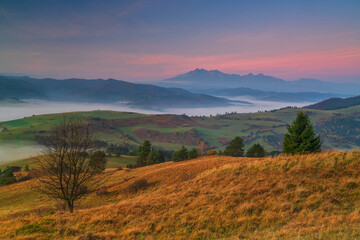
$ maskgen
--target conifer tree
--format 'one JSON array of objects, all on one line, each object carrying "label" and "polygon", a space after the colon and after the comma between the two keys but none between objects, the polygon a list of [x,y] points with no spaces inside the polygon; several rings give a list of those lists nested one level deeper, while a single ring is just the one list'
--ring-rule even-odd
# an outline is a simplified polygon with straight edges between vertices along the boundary
[{"label": "conifer tree", "polygon": [[158,163],[165,162],[165,158],[163,152],[159,149],[152,148],[148,155],[146,159],[146,164],[149,165]]},{"label": "conifer tree", "polygon": [[139,146],[138,151],[138,161],[137,159],[138,164],[144,165],[146,164],[146,160],[151,150],[151,144],[149,140],[145,140],[142,145]]},{"label": "conifer tree", "polygon": [[198,153],[196,149],[194,148],[193,148],[189,151],[188,155],[189,159],[193,159],[198,157]]},{"label": "conifer tree", "polygon": [[287,126],[288,132],[284,137],[283,146],[283,152],[289,154],[304,154],[321,151],[321,141],[320,136],[316,136],[308,114],[304,114],[303,112],[299,112],[296,119],[294,120],[292,124]]},{"label": "conifer tree", "polygon": [[147,156],[146,161],[146,165],[156,164],[154,163],[156,163],[157,151],[156,149],[152,148],[148,155]]},{"label": "conifer tree", "polygon": [[156,152],[156,163],[160,163],[165,162],[165,158],[164,154],[162,150],[158,149]]},{"label": "conifer tree", "polygon": [[257,143],[253,145],[252,145],[247,152],[246,156],[249,157],[264,157],[266,154],[266,152],[264,148],[258,143]]},{"label": "conifer tree", "polygon": [[239,157],[243,156],[244,152],[244,148],[243,139],[238,136],[234,138],[225,149],[223,153],[223,154],[228,156]]},{"label": "conifer tree", "polygon": [[182,148],[179,150],[174,151],[173,155],[172,156],[172,160],[175,162],[186,160],[188,159],[188,151],[183,145]]}]

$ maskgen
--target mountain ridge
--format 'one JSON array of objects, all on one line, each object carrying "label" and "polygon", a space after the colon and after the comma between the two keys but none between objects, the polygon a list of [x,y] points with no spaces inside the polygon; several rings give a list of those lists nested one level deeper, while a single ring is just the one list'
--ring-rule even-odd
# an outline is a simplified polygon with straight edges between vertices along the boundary
[{"label": "mountain ridge", "polygon": [[247,87],[256,90],[261,90],[265,89],[268,91],[295,92],[308,92],[310,88],[312,92],[344,94],[349,96],[357,94],[360,90],[360,84],[356,83],[345,83],[327,82],[316,79],[308,78],[304,78],[294,81],[287,81],[283,79],[271,76],[265,75],[261,73],[256,75],[250,73],[246,75],[231,74],[224,73],[218,70],[210,70],[200,69],[196,69],[176,76],[172,78],[168,78],[161,81],[157,85],[165,87],[179,87],[197,92],[204,92],[203,89],[219,88]]},{"label": "mountain ridge", "polygon": [[166,88],[148,84],[138,84],[127,82],[122,80],[108,79],[95,79],[91,80],[74,78],[61,80],[53,79],[49,78],[39,79],[27,77],[10,77],[0,76],[0,98],[38,99],[58,101],[65,101],[107,103],[127,102],[131,106],[148,108],[165,107],[188,107],[211,106],[226,106],[232,104],[229,100],[204,94],[194,93],[181,89],[175,88]]}]

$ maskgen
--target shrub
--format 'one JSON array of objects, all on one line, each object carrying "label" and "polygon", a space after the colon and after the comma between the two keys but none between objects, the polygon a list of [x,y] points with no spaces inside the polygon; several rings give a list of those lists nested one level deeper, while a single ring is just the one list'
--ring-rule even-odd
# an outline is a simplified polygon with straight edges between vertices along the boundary
[{"label": "shrub", "polygon": [[209,156],[217,155],[217,154],[216,150],[212,149],[210,149],[207,153],[206,155]]},{"label": "shrub", "polygon": [[10,169],[12,168],[6,167],[8,168],[4,170],[0,176],[0,186],[8,185],[13,183],[17,182],[16,177],[14,175],[12,170]]},{"label": "shrub", "polygon": [[100,151],[95,151],[92,155],[89,162],[89,166],[93,168],[94,169],[98,169],[100,171],[105,170],[107,162],[106,156],[105,152],[98,150]]},{"label": "shrub", "polygon": [[354,189],[358,187],[358,184],[355,182],[350,182],[346,184],[346,188],[350,189],[350,190]]},{"label": "shrub", "polygon": [[141,179],[137,180],[128,186],[125,190],[125,192],[134,193],[138,192],[140,190],[146,189],[149,185],[148,181],[145,179]]}]

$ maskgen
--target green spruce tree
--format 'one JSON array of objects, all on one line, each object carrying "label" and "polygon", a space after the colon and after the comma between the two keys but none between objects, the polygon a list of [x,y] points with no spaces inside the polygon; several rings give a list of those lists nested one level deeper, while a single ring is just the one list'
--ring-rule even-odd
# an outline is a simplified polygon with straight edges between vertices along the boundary
[{"label": "green spruce tree", "polygon": [[151,165],[153,164],[165,162],[165,158],[163,153],[162,150],[158,149],[152,148],[148,155],[146,159],[146,163],[147,165]]},{"label": "green spruce tree", "polygon": [[188,151],[183,145],[182,148],[179,150],[174,151],[173,155],[172,156],[172,160],[175,162],[186,160],[188,159]]},{"label": "green spruce tree", "polygon": [[244,148],[243,139],[238,136],[234,138],[225,149],[223,152],[223,154],[228,156],[239,157],[243,156],[244,152]]},{"label": "green spruce tree", "polygon": [[198,157],[198,151],[194,148],[193,148],[189,151],[188,155],[189,159],[193,159]]},{"label": "green spruce tree", "polygon": [[288,133],[284,135],[283,148],[283,152],[289,154],[304,154],[321,151],[321,141],[320,136],[316,136],[308,114],[304,114],[303,112],[299,112],[296,118],[291,125],[287,126]]},{"label": "green spruce tree", "polygon": [[258,158],[263,157],[266,155],[266,152],[264,148],[258,143],[257,143],[253,145],[248,149],[246,156],[249,157],[254,157]]},{"label": "green spruce tree", "polygon": [[146,160],[151,150],[151,144],[149,140],[145,140],[142,145],[139,146],[138,151],[137,153],[138,157],[137,163],[141,165],[145,165],[146,164]]},{"label": "green spruce tree", "polygon": [[151,165],[156,163],[157,157],[157,150],[153,148],[152,148],[148,155],[147,156],[146,161],[146,165]]},{"label": "green spruce tree", "polygon": [[157,152],[157,158],[156,163],[160,163],[165,162],[165,158],[164,154],[162,150],[158,149]]}]

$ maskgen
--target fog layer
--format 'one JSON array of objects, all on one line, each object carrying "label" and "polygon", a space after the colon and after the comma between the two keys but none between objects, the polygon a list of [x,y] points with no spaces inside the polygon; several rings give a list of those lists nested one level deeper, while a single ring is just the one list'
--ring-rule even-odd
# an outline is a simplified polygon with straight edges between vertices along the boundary
[{"label": "fog layer", "polygon": [[222,114],[226,112],[231,112],[235,111],[241,113],[253,112],[276,109],[288,106],[295,106],[300,107],[311,104],[310,102],[304,103],[292,103],[260,101],[241,97],[233,100],[241,100],[250,102],[253,104],[240,104],[223,107],[197,108],[177,108],[158,110],[151,110],[132,108],[120,103],[116,104],[92,104],[80,103],[56,102],[37,100],[26,100],[27,103],[0,105],[0,121],[7,121],[27,117],[34,115],[65,112],[80,111],[105,110],[136,112],[150,114],[162,114],[169,113],[176,114],[199,115],[203,115],[207,116],[211,115]]}]

